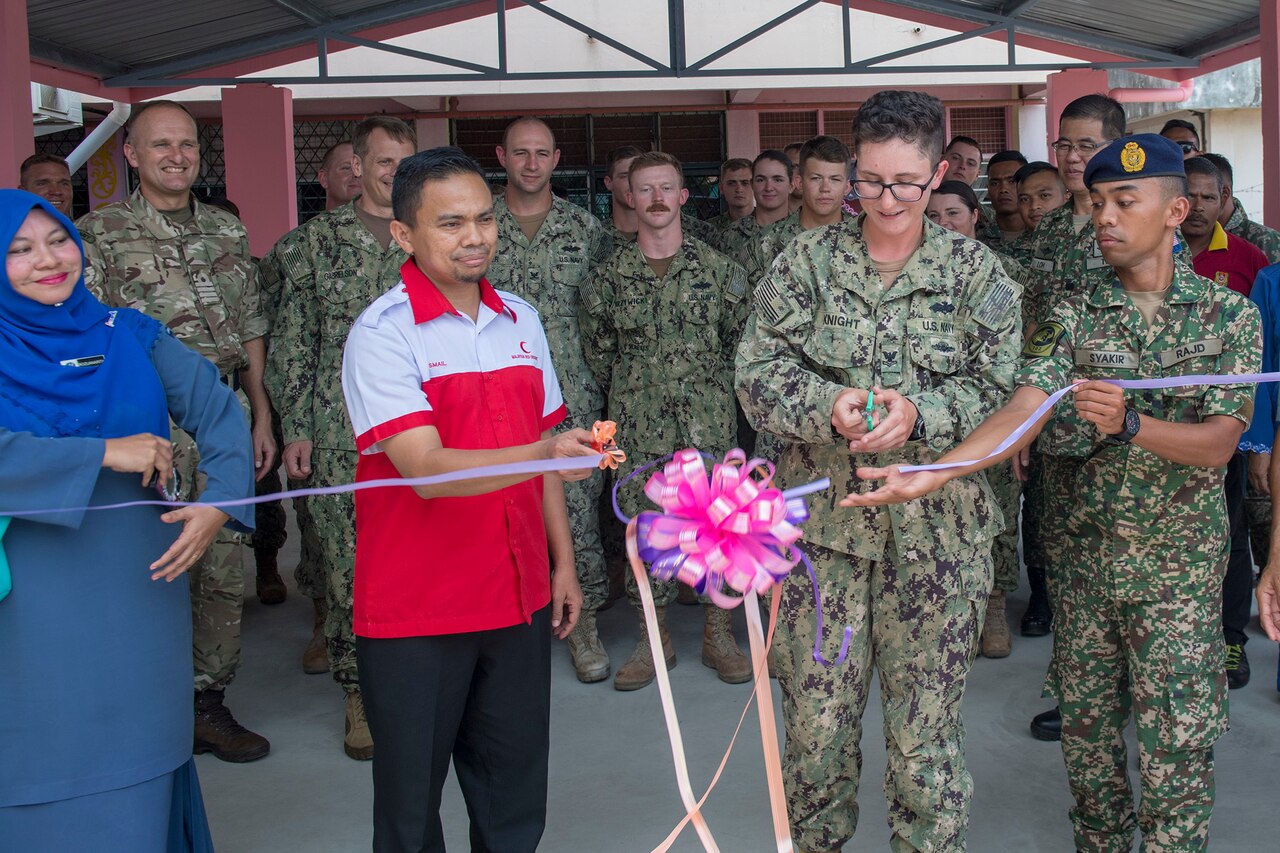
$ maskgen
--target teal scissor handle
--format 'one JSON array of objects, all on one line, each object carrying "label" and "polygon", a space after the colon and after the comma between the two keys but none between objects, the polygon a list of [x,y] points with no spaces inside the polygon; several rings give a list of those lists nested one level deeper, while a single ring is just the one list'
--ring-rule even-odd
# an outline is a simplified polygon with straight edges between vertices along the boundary
[{"label": "teal scissor handle", "polygon": [[874,430],[875,426],[873,417],[874,407],[874,391],[869,389],[865,409],[866,424],[868,432]]}]

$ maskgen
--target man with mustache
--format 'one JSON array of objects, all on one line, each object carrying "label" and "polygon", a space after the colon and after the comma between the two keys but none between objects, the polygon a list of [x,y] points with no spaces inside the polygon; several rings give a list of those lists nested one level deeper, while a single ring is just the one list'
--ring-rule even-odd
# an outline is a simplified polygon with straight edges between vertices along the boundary
[{"label": "man with mustache", "polygon": [[[537,118],[524,117],[509,123],[496,153],[507,174],[506,192],[493,205],[498,232],[497,251],[486,277],[495,287],[515,293],[533,304],[541,315],[572,425],[587,430],[603,416],[604,394],[585,362],[578,318],[581,287],[597,270],[610,245],[599,222],[583,208],[552,195],[551,179],[562,155],[550,126]],[[595,477],[565,486],[565,497],[575,549],[575,559],[584,605],[567,644],[578,680],[589,684],[607,679],[611,663],[597,632],[596,615],[608,595],[608,582],[601,539],[599,505],[605,478]]]},{"label": "man with mustache", "polygon": [[[390,116],[373,116],[359,123],[353,132],[354,169],[361,179],[361,192],[353,201],[321,214],[283,237],[261,263],[266,292],[279,294],[267,375],[281,412],[286,474],[318,488],[349,483],[355,479],[358,457],[349,418],[342,404],[341,371],[343,347],[355,318],[378,295],[397,280],[405,254],[391,238],[393,177],[400,161],[416,152],[416,136],[407,124]],[[313,641],[304,657],[304,668],[312,673],[330,670],[345,694],[343,751],[355,760],[370,760],[374,751],[361,696],[352,625],[352,603],[356,532],[354,499],[350,494],[311,496],[307,504],[320,540],[321,577],[303,592],[312,596],[315,616]],[[328,659],[326,667],[314,652],[319,631],[323,636]]]},{"label": "man with mustache", "polygon": [[[629,457],[621,475],[689,446],[720,457],[736,445],[736,422],[732,392],[733,354],[749,310],[747,279],[743,269],[705,243],[683,234],[680,210],[688,197],[679,160],[661,151],[637,155],[630,163],[628,205],[637,213],[637,241],[619,244],[582,289],[581,329],[586,360],[608,394],[609,417],[618,423],[619,442]],[[702,661],[729,684],[750,680],[751,664],[733,640],[729,613],[706,601]],[[613,686],[620,691],[637,690],[652,682],[656,671],[641,614],[641,637],[630,657],[616,673]],[[666,628],[666,614],[677,593],[677,581],[653,582],[661,642],[668,668],[676,664],[676,655]],[[630,518],[652,505],[643,494],[644,480],[638,477],[620,492],[620,507]],[[633,577],[627,573],[628,595],[640,615],[639,595]]]}]

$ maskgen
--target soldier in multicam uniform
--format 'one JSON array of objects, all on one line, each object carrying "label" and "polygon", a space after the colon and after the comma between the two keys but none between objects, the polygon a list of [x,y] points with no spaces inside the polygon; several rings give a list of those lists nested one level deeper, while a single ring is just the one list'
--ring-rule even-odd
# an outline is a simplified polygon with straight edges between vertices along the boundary
[{"label": "soldier in multicam uniform", "polygon": [[[362,180],[362,194],[352,202],[318,216],[283,237],[263,261],[263,277],[282,293],[268,363],[268,379],[282,415],[285,468],[290,477],[322,488],[354,482],[358,456],[340,385],[343,349],[354,319],[374,300],[399,280],[399,269],[408,257],[391,238],[391,189],[398,162],[417,151],[413,129],[398,119],[376,115],[357,124],[352,138],[356,169]],[[355,760],[370,760],[374,750],[360,693],[352,623],[353,578],[356,529],[352,494],[315,496],[307,501],[320,539],[326,596],[324,626],[330,669],[345,694],[344,752]]]},{"label": "soldier in multicam uniform", "polygon": [[783,152],[771,149],[761,152],[753,163],[753,190],[755,205],[753,213],[738,220],[721,233],[719,248],[721,252],[745,267],[751,263],[756,244],[766,228],[786,218],[789,214],[789,200],[792,187],[798,185],[797,170]]},{"label": "soldier in multicam uniform", "polygon": [[[652,152],[635,157],[629,170],[631,204],[637,212],[640,231],[636,242],[618,245],[582,289],[581,331],[587,363],[608,392],[610,418],[617,422],[620,441],[629,454],[624,473],[687,447],[722,455],[736,444],[732,386],[732,356],[749,310],[746,279],[742,269],[703,242],[683,235],[678,211],[688,197],[679,162],[668,154]],[[729,613],[706,601],[702,661],[730,684],[750,680],[751,664],[733,640]],[[652,682],[656,674],[642,618],[642,635],[630,658],[615,674],[614,687],[620,690],[636,690]],[[677,597],[677,582],[653,582],[662,643],[668,667],[675,665],[675,654],[665,624],[667,606]],[[630,517],[651,506],[642,493],[642,482],[636,479],[619,493],[621,509]],[[633,578],[628,574],[628,593],[639,614],[639,597]]]},{"label": "soldier in multicam uniform", "polygon": [[[1126,131],[1123,106],[1107,96],[1096,94],[1081,97],[1068,104],[1059,118],[1059,136],[1052,146],[1056,156],[1058,173],[1070,196],[1070,202],[1043,217],[1033,233],[1030,283],[1027,287],[1023,314],[1029,354],[1038,343],[1034,333],[1056,306],[1071,295],[1086,293],[1113,280],[1115,275],[1101,254],[1090,215],[1091,199],[1082,177],[1089,161],[1097,152]],[[1078,494],[1072,484],[1084,460],[1072,454],[1072,447],[1057,442],[1057,430],[1047,429],[1028,453],[1024,498],[1024,554],[1032,596],[1027,615],[1033,617],[1029,630],[1024,616],[1023,636],[1040,636],[1049,633],[1060,580],[1059,566],[1065,536],[1065,523]],[[1038,740],[1058,740],[1062,721],[1056,707],[1033,717],[1030,731]],[[1046,590],[1046,597],[1037,596],[1037,587]]]},{"label": "soldier in multicam uniform", "polygon": [[752,188],[752,162],[744,158],[731,158],[721,165],[719,183],[720,196],[724,199],[726,211],[710,219],[708,223],[722,232],[735,222],[753,213],[755,204]]},{"label": "soldier in multicam uniform", "polygon": [[[1012,401],[941,460],[981,460],[1055,390],[1078,380],[1073,404],[1044,427],[1083,461],[1070,485],[1080,494],[1069,510],[1061,569],[1054,652],[1048,684],[1062,704],[1062,748],[1075,804],[1071,812],[1077,851],[1128,853],[1139,829],[1144,850],[1206,850],[1214,795],[1213,744],[1227,727],[1220,592],[1228,554],[1228,529],[1222,484],[1224,469],[1253,411],[1253,385],[1190,386],[1128,392],[1105,380],[1256,373],[1261,345],[1258,311],[1243,297],[1197,276],[1172,256],[1176,225],[1188,212],[1181,150],[1159,135],[1122,137],[1091,159],[1084,177],[1095,199],[1092,214],[1103,253],[1117,277],[1073,295],[1053,309],[1034,338]],[[1008,450],[975,466],[905,475],[893,469],[866,469],[862,476],[887,479],[880,493],[850,496],[849,505],[908,500],[1006,457],[1032,440],[1034,427]],[[1142,787],[1136,814],[1124,733],[1131,714],[1136,725]]]},{"label": "soldier in multicam uniform", "polygon": [[[200,203],[189,191],[199,173],[200,153],[196,123],[184,106],[168,101],[153,101],[136,108],[129,122],[124,156],[138,172],[140,187],[128,199],[105,206],[84,216],[78,224],[86,250],[86,285],[107,305],[135,308],[164,323],[177,338],[215,363],[228,385],[243,391],[252,414],[255,465],[259,478],[273,467],[276,448],[271,435],[271,405],[263,384],[267,323],[260,309],[258,280],[244,227],[229,213]],[[240,626],[245,582],[239,536],[224,531],[191,571],[195,705],[194,752],[211,752],[224,761],[242,762],[264,757],[271,747],[266,739],[240,726],[223,702],[225,689],[233,680],[241,654]],[[192,500],[202,487],[194,439],[174,426],[174,466],[184,484],[183,499]]]},{"label": "soldier in multicam uniform", "polygon": [[[486,277],[494,287],[514,293],[535,305],[543,322],[569,415],[568,426],[589,430],[603,415],[604,394],[585,361],[579,323],[580,291],[590,277],[597,275],[609,243],[599,222],[588,212],[551,194],[550,178],[561,157],[552,131],[541,119],[521,118],[508,125],[496,155],[508,174],[505,194],[493,204],[498,232],[497,250]],[[568,644],[577,677],[585,684],[605,680],[610,672],[610,660],[598,636],[596,613],[605,603],[609,588],[600,530],[599,504],[603,491],[603,477],[592,477],[564,486],[583,605]]]},{"label": "soldier in multicam uniform", "polygon": [[831,668],[815,660],[815,605],[805,572],[791,573],[782,585],[782,616],[774,639],[785,661],[779,672],[786,734],[784,777],[792,836],[803,851],[838,851],[856,831],[861,725],[873,665],[879,672],[888,759],[885,787],[893,850],[962,851],[965,847],[972,779],[965,768],[960,706],[991,583],[990,545],[1002,518],[984,476],[958,481],[927,500],[901,508],[850,513],[835,506],[841,495],[864,488],[854,473],[857,465],[929,461],[1005,402],[1011,389],[1020,340],[1019,287],[1005,275],[995,254],[979,243],[946,231],[923,219],[928,192],[942,179],[943,104],[922,93],[884,91],[865,101],[854,122],[855,180],[864,215],[804,233],[787,246],[755,290],[755,309],[737,353],[736,393],[755,425],[785,442],[778,475],[788,487],[830,476],[832,488],[810,498],[811,517],[804,525],[804,548],[816,570],[828,636],[816,638],[826,657],[835,658],[842,626],[852,626],[848,660]]}]

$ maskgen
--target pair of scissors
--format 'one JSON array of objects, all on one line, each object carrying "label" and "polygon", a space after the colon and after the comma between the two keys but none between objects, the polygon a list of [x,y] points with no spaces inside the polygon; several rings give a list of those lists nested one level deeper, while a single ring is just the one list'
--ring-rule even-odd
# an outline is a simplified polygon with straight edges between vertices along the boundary
[{"label": "pair of scissors", "polygon": [[875,426],[873,417],[874,409],[874,391],[869,389],[865,409],[866,425],[868,432],[874,430]]}]

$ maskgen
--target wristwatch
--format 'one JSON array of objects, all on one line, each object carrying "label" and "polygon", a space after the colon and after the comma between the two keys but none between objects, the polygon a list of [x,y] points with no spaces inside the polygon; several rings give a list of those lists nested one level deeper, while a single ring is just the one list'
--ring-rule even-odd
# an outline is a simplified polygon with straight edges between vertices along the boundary
[{"label": "wristwatch", "polygon": [[1122,445],[1129,444],[1138,433],[1140,428],[1140,417],[1134,409],[1126,407],[1122,431],[1116,434],[1104,436],[1104,443],[1111,445]]},{"label": "wristwatch", "polygon": [[908,438],[911,441],[922,441],[925,437],[925,420],[922,414],[918,413],[911,432]]}]

